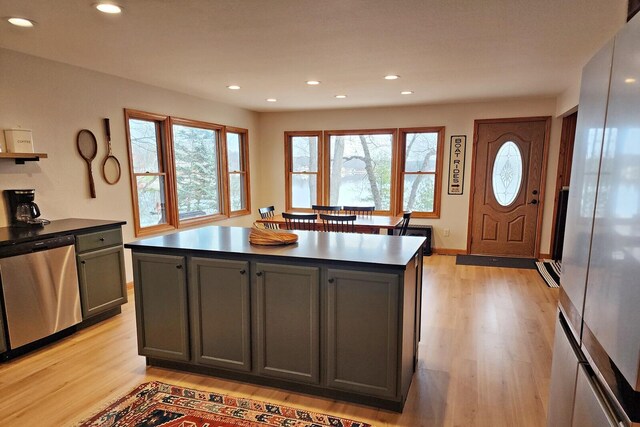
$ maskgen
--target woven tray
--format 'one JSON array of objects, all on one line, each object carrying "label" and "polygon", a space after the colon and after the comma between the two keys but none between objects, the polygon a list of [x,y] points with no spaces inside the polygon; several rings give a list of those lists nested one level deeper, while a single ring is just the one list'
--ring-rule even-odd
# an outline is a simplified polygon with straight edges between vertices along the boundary
[{"label": "woven tray", "polygon": [[284,231],[261,228],[256,224],[254,224],[249,237],[250,244],[275,246],[276,245],[285,245],[297,242],[298,238],[296,234],[290,232]]}]

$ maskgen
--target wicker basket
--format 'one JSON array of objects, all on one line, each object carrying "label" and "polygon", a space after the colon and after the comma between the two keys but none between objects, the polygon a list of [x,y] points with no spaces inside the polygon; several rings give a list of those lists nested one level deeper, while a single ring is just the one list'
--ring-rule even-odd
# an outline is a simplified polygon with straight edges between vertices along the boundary
[{"label": "wicker basket", "polygon": [[290,232],[284,231],[261,228],[256,224],[254,222],[249,238],[250,244],[263,245],[285,245],[297,242],[298,238],[296,234]]}]

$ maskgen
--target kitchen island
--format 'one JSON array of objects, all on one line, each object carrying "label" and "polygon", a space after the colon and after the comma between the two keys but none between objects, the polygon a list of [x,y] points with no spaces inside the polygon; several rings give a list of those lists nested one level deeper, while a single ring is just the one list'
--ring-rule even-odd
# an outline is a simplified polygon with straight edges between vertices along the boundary
[{"label": "kitchen island", "polygon": [[202,373],[360,403],[397,411],[402,410],[416,366],[419,335],[423,237],[412,237],[297,231],[298,243],[285,246],[258,246],[249,244],[249,228],[209,226],[129,243],[124,246],[132,249],[139,353],[152,365]]}]

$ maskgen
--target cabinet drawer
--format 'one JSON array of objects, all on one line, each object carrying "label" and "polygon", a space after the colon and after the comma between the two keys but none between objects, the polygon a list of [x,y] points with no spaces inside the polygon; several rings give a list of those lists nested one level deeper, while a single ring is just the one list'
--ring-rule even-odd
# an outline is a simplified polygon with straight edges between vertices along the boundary
[{"label": "cabinet drawer", "polygon": [[87,251],[99,249],[106,247],[122,244],[122,236],[120,227],[115,229],[109,229],[92,233],[82,234],[76,236],[76,249],[77,253],[81,253]]}]

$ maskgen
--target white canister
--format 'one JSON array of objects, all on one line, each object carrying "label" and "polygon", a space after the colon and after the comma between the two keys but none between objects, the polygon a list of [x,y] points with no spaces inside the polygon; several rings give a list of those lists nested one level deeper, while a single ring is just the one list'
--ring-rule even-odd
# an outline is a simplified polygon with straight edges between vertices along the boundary
[{"label": "white canister", "polygon": [[6,144],[7,152],[14,153],[34,153],[32,131],[25,129],[5,129],[4,132]]}]

